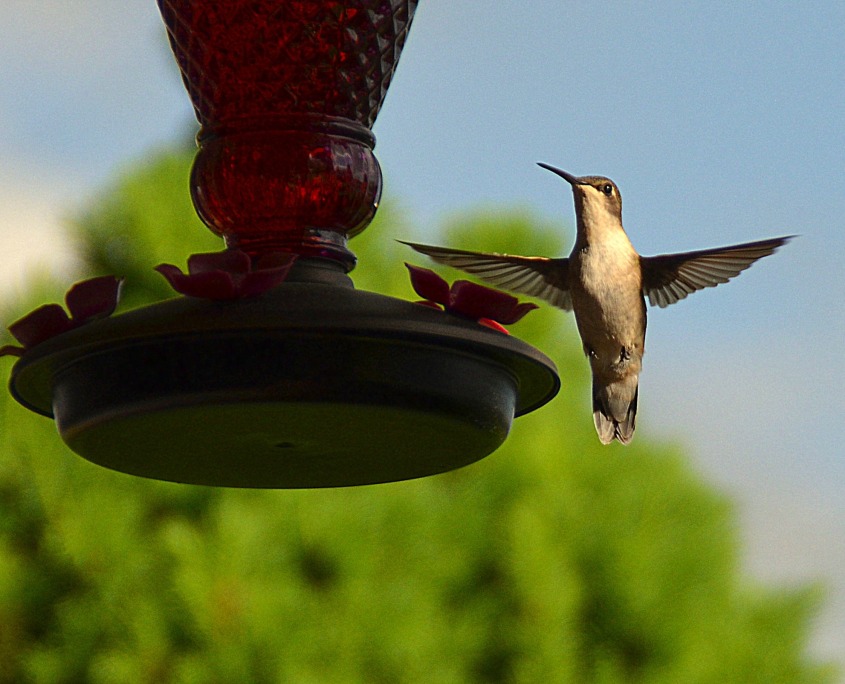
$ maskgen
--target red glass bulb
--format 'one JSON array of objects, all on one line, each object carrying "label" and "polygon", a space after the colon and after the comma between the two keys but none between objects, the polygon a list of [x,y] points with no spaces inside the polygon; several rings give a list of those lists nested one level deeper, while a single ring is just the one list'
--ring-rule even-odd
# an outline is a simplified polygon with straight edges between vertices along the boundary
[{"label": "red glass bulb", "polygon": [[346,239],[363,230],[375,214],[382,187],[381,171],[372,151],[375,141],[370,129],[381,106],[408,32],[417,2],[411,0],[228,0],[219,3],[204,0],[157,0],[200,125],[199,149],[192,176],[192,195],[200,218],[230,246],[255,255],[265,251],[291,251],[303,256],[334,257],[352,267],[355,258],[346,248]]}]

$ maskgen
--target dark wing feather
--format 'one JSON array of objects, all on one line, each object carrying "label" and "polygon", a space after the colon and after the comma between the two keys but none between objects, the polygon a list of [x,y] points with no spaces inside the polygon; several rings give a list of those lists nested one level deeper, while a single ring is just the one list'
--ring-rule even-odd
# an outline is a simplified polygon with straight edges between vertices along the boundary
[{"label": "dark wing feather", "polygon": [[702,250],[693,252],[640,258],[643,275],[643,293],[648,296],[651,305],[663,308],[684,298],[693,292],[727,282],[749,267],[757,260],[771,254],[794,236],[789,236],[726,247]]},{"label": "dark wing feather", "polygon": [[572,310],[572,305],[568,282],[568,258],[552,259],[545,257],[529,257],[465,251],[399,241],[439,263],[453,267],[474,275],[487,282],[503,289],[540,298],[561,309]]}]

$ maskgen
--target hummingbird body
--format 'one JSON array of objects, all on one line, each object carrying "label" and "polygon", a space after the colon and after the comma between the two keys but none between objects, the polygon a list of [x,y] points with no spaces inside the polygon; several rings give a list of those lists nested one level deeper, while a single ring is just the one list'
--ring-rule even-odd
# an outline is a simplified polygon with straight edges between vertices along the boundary
[{"label": "hummingbird body", "polygon": [[574,315],[585,353],[589,360],[592,372],[594,422],[603,443],[616,437],[626,444],[634,434],[638,381],[644,349],[646,322],[646,309],[641,286],[641,274],[638,263],[639,258],[624,233],[620,232],[625,244],[616,235],[596,240],[579,248],[577,244],[570,257],[569,285]]},{"label": "hummingbird body", "polygon": [[619,190],[611,180],[600,176],[577,177],[541,162],[542,167],[562,177],[572,186],[577,220],[577,232],[574,248],[568,258],[527,257],[468,251],[405,243],[438,262],[464,270],[505,289],[538,297],[560,308],[573,311],[585,354],[591,365],[594,424],[601,442],[607,444],[616,439],[626,445],[634,434],[638,395],[638,381],[645,349],[646,315],[646,295],[650,303],[662,308],[683,298],[694,291],[726,282],[760,258],[772,253],[790,238],[778,238],[728,247],[643,258],[636,252],[623,228]]}]

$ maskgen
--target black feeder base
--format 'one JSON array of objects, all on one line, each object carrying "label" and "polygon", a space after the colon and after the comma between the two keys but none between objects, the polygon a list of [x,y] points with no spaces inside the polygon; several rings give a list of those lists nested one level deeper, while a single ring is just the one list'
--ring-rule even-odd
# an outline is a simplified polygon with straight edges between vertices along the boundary
[{"label": "black feeder base", "polygon": [[351,281],[331,261],[304,260],[296,264],[287,282],[257,298],[222,303],[180,297],[83,326],[40,344],[19,360],[12,371],[11,392],[21,404],[43,415],[55,417],[60,434],[71,449],[88,460],[114,470],[155,479],[202,485],[262,488],[308,488],[371,484],[416,478],[455,469],[483,458],[503,444],[514,417],[544,405],[558,392],[559,381],[553,362],[525,342],[451,315],[405,301],[353,289]]}]

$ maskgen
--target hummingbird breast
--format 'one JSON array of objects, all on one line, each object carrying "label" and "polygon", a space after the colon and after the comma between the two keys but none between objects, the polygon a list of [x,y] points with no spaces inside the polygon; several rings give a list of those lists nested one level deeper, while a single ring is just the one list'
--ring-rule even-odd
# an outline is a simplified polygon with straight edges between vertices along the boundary
[{"label": "hummingbird breast", "polygon": [[639,372],[644,346],[646,323],[646,311],[642,288],[642,278],[639,257],[621,230],[617,239],[603,240],[597,243],[577,246],[570,258],[570,287],[574,312],[580,336],[594,371],[610,372],[615,375]]}]

